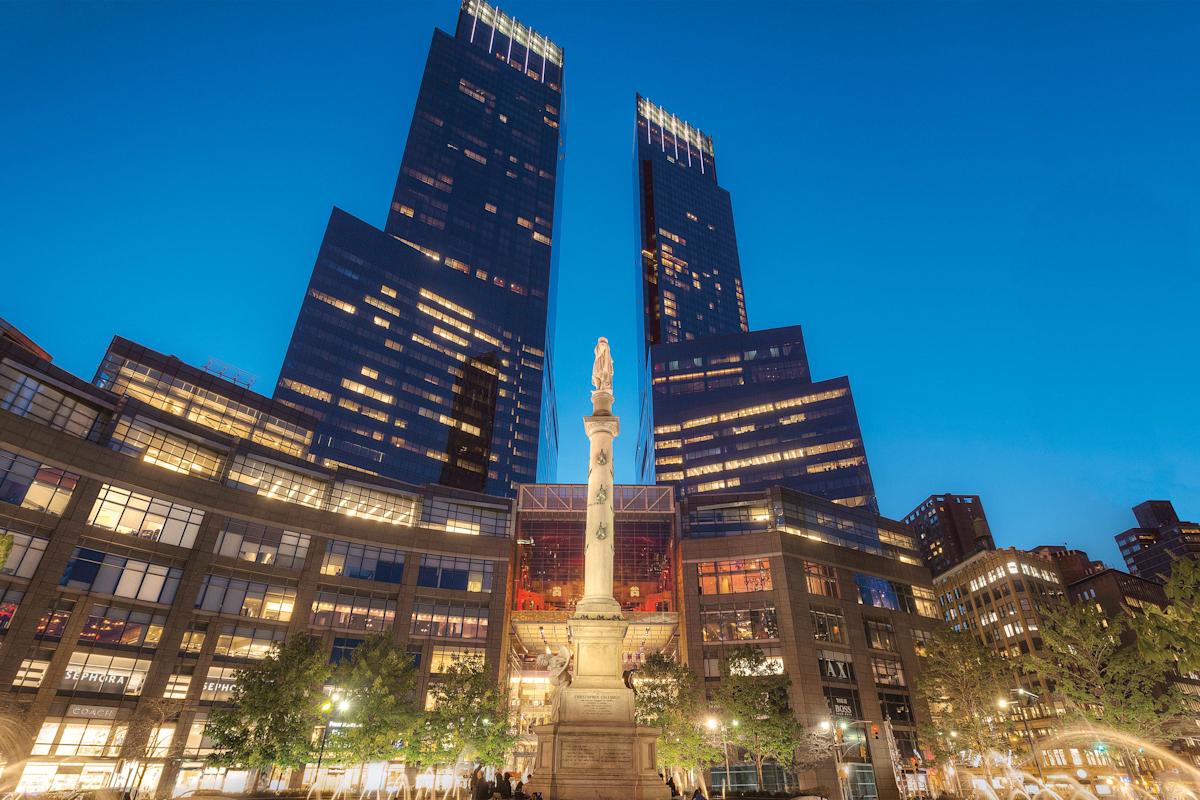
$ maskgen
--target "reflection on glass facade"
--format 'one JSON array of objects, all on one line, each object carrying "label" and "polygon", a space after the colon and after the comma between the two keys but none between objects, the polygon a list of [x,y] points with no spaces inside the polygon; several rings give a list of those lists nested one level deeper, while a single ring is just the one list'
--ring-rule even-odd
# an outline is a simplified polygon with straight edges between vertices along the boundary
[{"label": "reflection on glass facade", "polygon": [[[756,492],[724,493],[691,497],[682,502],[682,534],[687,540],[734,536],[771,531],[777,531],[914,565],[922,564],[915,537],[907,526],[862,508],[851,508],[805,493],[778,486]],[[832,572],[824,576],[816,564],[811,571],[805,561],[810,592],[833,597],[840,596],[834,581],[826,591],[817,587],[825,580],[834,580]]]},{"label": "reflection on glass facade", "polygon": [[[572,610],[583,594],[586,486],[567,485],[523,486],[518,502],[518,533],[519,547],[514,608],[520,611]],[[674,506],[669,489],[651,486],[616,486],[614,494],[615,524],[614,595],[625,611],[676,611],[671,564],[673,542]]]},{"label": "reflection on glass facade", "polygon": [[434,483],[507,496],[516,494],[516,485],[554,474],[558,438],[551,369],[555,289],[554,236],[562,152],[562,51],[554,43],[480,0],[465,0],[454,36],[435,30],[385,228],[380,230],[335,208],[326,231],[275,392],[275,398],[320,417],[311,452],[325,466],[343,465],[408,482]]},{"label": "reflection on glass facade", "polygon": [[653,446],[644,448],[642,465],[659,483],[675,483],[683,495],[726,490],[756,490],[779,484],[851,506],[876,507],[875,494],[849,382],[845,377],[816,382],[810,380],[801,328],[794,326],[653,347],[651,351]]}]

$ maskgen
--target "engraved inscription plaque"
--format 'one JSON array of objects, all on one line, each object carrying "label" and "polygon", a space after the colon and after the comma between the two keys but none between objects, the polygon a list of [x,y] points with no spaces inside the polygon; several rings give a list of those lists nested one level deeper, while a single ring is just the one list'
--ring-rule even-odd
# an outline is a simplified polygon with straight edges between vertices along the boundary
[{"label": "engraved inscription plaque", "polygon": [[627,740],[609,739],[594,736],[590,737],[564,737],[558,746],[559,768],[568,767],[573,770],[586,769],[608,769],[624,765],[631,765],[634,760],[634,742]]}]

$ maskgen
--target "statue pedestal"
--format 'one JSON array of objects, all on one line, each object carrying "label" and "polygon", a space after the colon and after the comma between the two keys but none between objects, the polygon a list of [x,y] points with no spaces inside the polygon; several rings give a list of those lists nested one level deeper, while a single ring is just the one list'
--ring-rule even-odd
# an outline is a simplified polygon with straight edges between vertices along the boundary
[{"label": "statue pedestal", "polygon": [[594,618],[578,611],[570,623],[576,648],[575,671],[571,685],[563,689],[555,722],[533,728],[539,742],[529,790],[542,792],[546,800],[670,800],[670,791],[659,778],[655,762],[659,730],[635,724],[633,691],[625,685],[622,670],[622,642],[629,623],[618,614]]}]

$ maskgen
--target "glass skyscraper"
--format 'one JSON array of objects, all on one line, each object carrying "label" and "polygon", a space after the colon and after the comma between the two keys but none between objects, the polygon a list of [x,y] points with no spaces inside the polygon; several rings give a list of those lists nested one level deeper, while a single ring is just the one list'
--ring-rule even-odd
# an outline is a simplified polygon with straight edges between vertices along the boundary
[{"label": "glass skyscraper", "polygon": [[746,491],[781,485],[851,506],[877,506],[848,378],[812,381],[800,326],[749,331],[730,195],[718,183],[713,139],[646,98],[637,96],[635,175],[638,194],[638,295],[642,310],[641,395],[637,463],[641,480],[676,484],[682,496],[715,491]]},{"label": "glass skyscraper", "polygon": [[324,466],[342,465],[413,483],[437,483],[512,497],[517,484],[553,478],[557,452],[557,426],[551,370],[555,296],[556,253],[553,240],[560,195],[563,148],[562,50],[548,39],[480,0],[463,0],[455,35],[435,30],[386,224],[382,231],[338,209],[333,210],[276,388],[275,397],[320,419],[311,451]]}]

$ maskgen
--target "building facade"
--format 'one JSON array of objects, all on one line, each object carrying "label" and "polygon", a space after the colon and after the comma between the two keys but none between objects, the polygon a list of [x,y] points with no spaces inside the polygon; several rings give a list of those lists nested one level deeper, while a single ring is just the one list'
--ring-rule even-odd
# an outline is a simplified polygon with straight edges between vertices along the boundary
[{"label": "building facade", "polygon": [[809,375],[801,328],[792,327],[717,336],[651,348],[651,406],[653,418],[653,445],[643,450],[644,465],[658,482],[675,484],[682,496],[721,491],[755,491],[779,484],[847,505],[876,509],[876,497],[848,378],[843,377],[814,382]]},{"label": "building facade", "polygon": [[924,561],[935,577],[978,552],[996,549],[980,497],[975,495],[936,494],[930,496],[904,517],[904,521],[914,529]]},{"label": "building facade", "polygon": [[[583,593],[585,524],[587,501],[585,485],[539,484],[522,486],[516,502],[517,551],[510,594],[509,679],[517,725],[521,738],[515,760],[518,767],[532,766],[537,744],[531,727],[549,721],[548,673],[537,657],[571,643],[569,619]],[[631,623],[622,648],[626,669],[636,669],[650,653],[678,654],[678,512],[671,487],[618,485],[614,486],[614,594]]]},{"label": "building facade", "polygon": [[[120,783],[131,762],[146,765],[142,788],[176,792],[192,789],[240,790],[246,773],[206,768],[205,721],[212,708],[231,696],[236,669],[261,658],[285,637],[306,631],[320,638],[335,663],[372,633],[387,632],[419,662],[422,692],[456,653],[478,654],[500,676],[513,548],[512,501],[446,487],[415,486],[315,464],[294,448],[311,434],[313,420],[286,406],[124,340],[115,340],[97,376],[105,389],[78,380],[10,340],[0,342],[0,528],[14,543],[0,571],[0,704],[8,739],[26,750],[8,754],[0,785],[21,792],[85,789]],[[138,725],[148,714],[162,715],[152,730]]]},{"label": "building facade", "polygon": [[[934,578],[934,585],[946,624],[956,631],[970,633],[983,645],[1001,657],[1015,660],[1044,648],[1040,632],[1044,620],[1067,602],[1063,581],[1049,558],[1011,547],[979,552]],[[1071,770],[1084,769],[1090,781],[1116,776],[1110,763],[1091,751],[1036,748],[1033,743],[1050,735],[1066,708],[1037,675],[1022,674],[1014,662],[1012,690],[1024,689],[1028,694],[1018,695],[1026,701],[1011,703],[1007,711],[1022,722],[1015,728],[1023,740],[1023,747],[1035,753],[1045,774],[1057,782],[1054,771],[1071,765]],[[1066,774],[1060,780],[1069,781],[1081,776]]]},{"label": "building facade", "polygon": [[385,228],[378,229],[335,208],[324,236],[275,391],[276,398],[319,419],[311,452],[322,466],[344,466],[413,483],[429,482],[513,497],[517,486],[554,473],[557,454],[557,424],[551,368],[556,286],[555,224],[560,200],[563,147],[563,53],[553,42],[482,0],[463,0],[455,35],[435,30]]},{"label": "building facade", "polygon": [[1144,502],[1133,508],[1138,525],[1119,534],[1115,538],[1130,573],[1136,575],[1165,581],[1170,575],[1172,562],[1178,558],[1200,558],[1200,523],[1180,520],[1171,502],[1162,500]]},{"label": "building facade", "polygon": [[[839,779],[832,762],[808,776],[808,786],[836,787],[844,780],[847,798],[899,798],[901,782],[907,797],[927,789],[920,766],[925,756],[916,732],[925,712],[912,696],[921,653],[941,621],[928,570],[922,565],[911,530],[864,509],[851,508],[781,487],[761,491],[688,497],[681,505],[681,638],[683,652],[710,692],[716,688],[724,660],[738,645],[756,645],[791,678],[791,704],[801,722],[815,730],[824,721],[843,723],[860,744],[845,755],[845,775]],[[753,789],[754,765],[736,764],[731,771],[731,789]],[[724,771],[714,768],[713,785],[723,785]]]},{"label": "building facade", "polygon": [[638,199],[637,238],[637,291],[642,313],[639,354],[640,401],[636,464],[641,481],[676,485],[681,496],[729,490],[754,491],[781,484],[843,503],[877,508],[874,492],[848,378],[812,382],[800,326],[749,331],[730,194],[718,184],[712,137],[639,95],[635,120],[635,181]]}]

